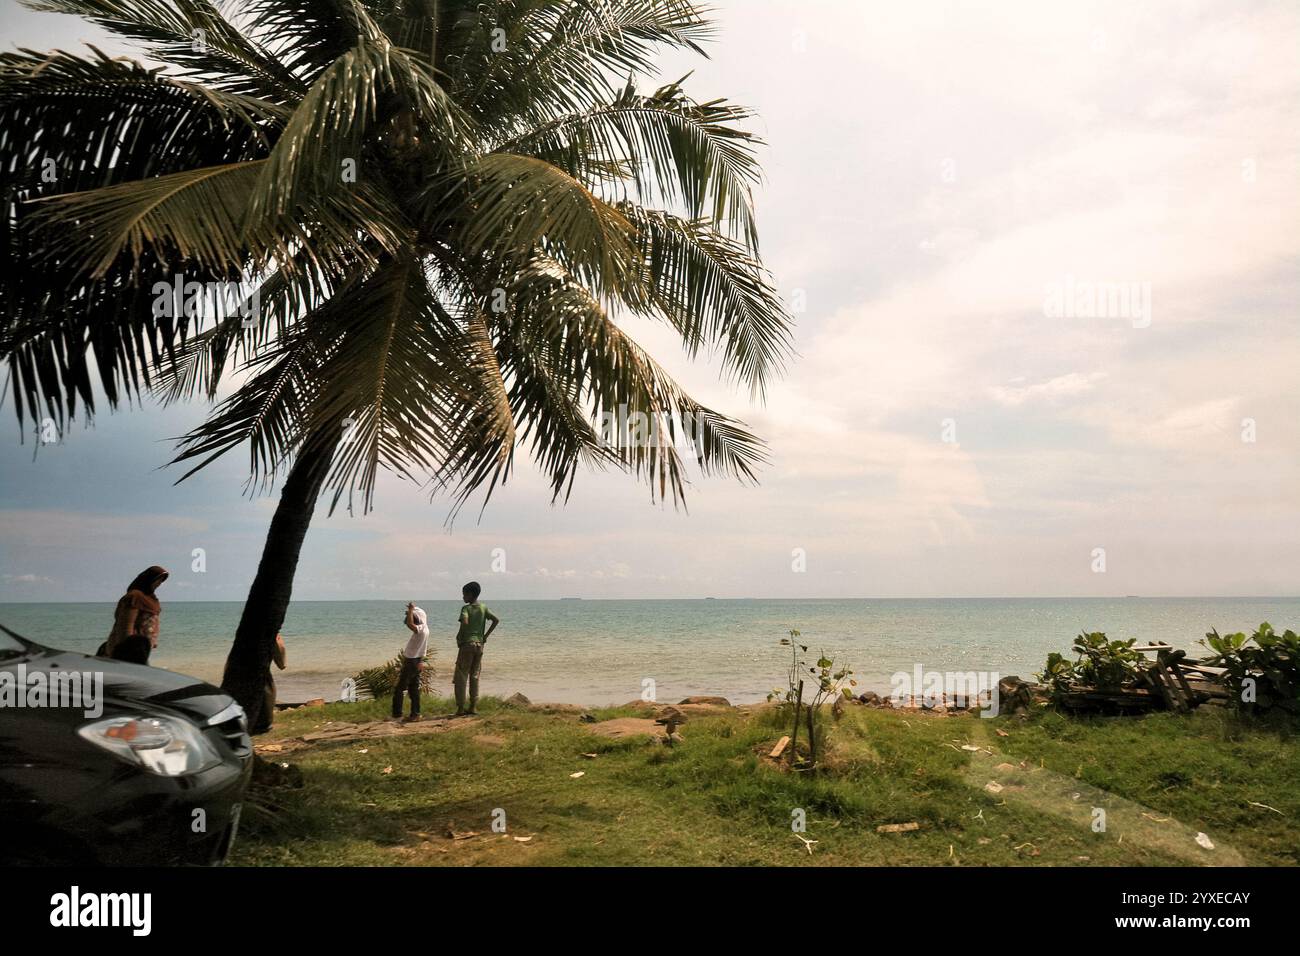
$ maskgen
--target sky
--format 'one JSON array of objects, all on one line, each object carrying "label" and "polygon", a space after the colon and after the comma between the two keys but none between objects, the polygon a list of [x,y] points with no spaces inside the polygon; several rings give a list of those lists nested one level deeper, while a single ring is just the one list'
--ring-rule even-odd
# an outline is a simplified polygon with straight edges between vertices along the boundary
[{"label": "sky", "polygon": [[[727,386],[707,356],[690,362],[667,329],[639,321],[622,324],[700,399],[749,423],[770,445],[757,488],[713,478],[694,481],[684,510],[652,503],[647,488],[618,473],[581,473],[568,506],[551,504],[545,481],[523,466],[481,516],[471,507],[447,528],[448,503],[405,481],[381,479],[373,513],[316,515],[296,577],[295,599],[456,599],[463,580],[480,579],[486,598],[1149,596],[1294,595],[1300,592],[1300,122],[1300,7],[1293,3],[1178,2],[1076,4],[724,0],[709,60],[671,56],[662,65],[667,80],[694,70],[686,88],[699,100],[723,96],[755,108],[766,179],[755,195],[764,257],[796,317],[795,357],[763,403]],[[169,600],[240,600],[247,592],[275,501],[245,494],[246,459],[236,453],[178,486],[169,443],[203,418],[201,405],[104,413],[45,448],[20,437],[9,397],[0,410],[0,601],[114,599],[138,569],[157,563],[170,567]],[[70,48],[99,36],[89,25],[0,1],[3,47]]]}]

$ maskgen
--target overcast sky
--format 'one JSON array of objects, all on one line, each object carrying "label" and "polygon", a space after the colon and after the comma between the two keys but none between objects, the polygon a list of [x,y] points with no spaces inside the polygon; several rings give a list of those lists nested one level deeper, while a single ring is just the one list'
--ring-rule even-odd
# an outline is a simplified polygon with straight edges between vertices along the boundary
[{"label": "overcast sky", "polygon": [[[581,475],[568,507],[551,507],[544,481],[522,468],[481,519],[469,508],[448,533],[445,504],[398,480],[381,482],[373,514],[316,518],[299,568],[295,598],[457,598],[461,581],[477,576],[493,599],[552,597],[840,596],[1293,595],[1300,591],[1300,237],[1300,9],[1294,2],[984,3],[729,0],[718,5],[721,30],[710,61],[664,64],[670,79],[695,68],[688,87],[699,100],[721,95],[757,108],[767,180],[757,197],[764,255],[797,313],[797,359],[763,406],[725,387],[708,361],[690,364],[665,329],[629,322],[628,328],[702,399],[747,421],[768,440],[773,460],[757,489],[713,479],[693,484],[687,513],[651,504],[646,488],[616,474]],[[0,600],[112,600],[140,567],[168,565],[170,599],[242,599],[255,567],[275,499],[242,496],[246,459],[233,455],[178,487],[167,442],[201,419],[203,407],[107,413],[34,457],[32,436],[22,446],[7,395],[0,432]],[[0,0],[5,47],[72,48],[96,32],[71,18],[31,14]],[[1088,292],[1104,282],[1116,295],[1091,301]],[[191,570],[193,549],[204,549],[206,571]],[[504,549],[505,571],[493,571],[493,549]]]}]

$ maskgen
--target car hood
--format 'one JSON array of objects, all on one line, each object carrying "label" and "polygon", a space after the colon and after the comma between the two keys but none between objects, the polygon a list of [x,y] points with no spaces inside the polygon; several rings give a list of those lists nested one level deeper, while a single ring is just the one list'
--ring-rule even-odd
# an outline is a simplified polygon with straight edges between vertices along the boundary
[{"label": "car hood", "polygon": [[230,706],[232,698],[220,689],[196,678],[159,668],[31,645],[32,654],[23,660],[28,670],[71,671],[102,673],[104,698],[123,704],[141,702],[177,710],[203,723]]}]

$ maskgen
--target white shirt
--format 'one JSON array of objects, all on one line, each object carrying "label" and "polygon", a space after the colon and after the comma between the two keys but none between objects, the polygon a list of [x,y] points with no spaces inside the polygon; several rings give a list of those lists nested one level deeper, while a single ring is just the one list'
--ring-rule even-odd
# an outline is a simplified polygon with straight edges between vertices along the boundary
[{"label": "white shirt", "polygon": [[410,658],[421,659],[426,655],[429,632],[426,613],[416,606],[411,613],[411,621],[415,625],[415,629],[408,641],[403,653],[405,657]]}]

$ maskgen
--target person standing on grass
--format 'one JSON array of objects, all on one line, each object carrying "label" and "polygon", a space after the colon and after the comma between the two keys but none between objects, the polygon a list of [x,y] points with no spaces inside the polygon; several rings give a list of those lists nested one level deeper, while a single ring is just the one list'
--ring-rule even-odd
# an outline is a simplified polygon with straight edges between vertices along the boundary
[{"label": "person standing on grass", "polygon": [[[478,693],[483,648],[487,639],[500,622],[498,617],[479,601],[481,587],[477,582],[471,581],[463,587],[462,596],[464,603],[460,613],[457,637],[458,652],[454,674],[454,682],[457,707],[456,716],[475,715]],[[468,708],[465,700],[468,683]]]},{"label": "person standing on grass", "polygon": [[416,722],[422,719],[420,712],[420,676],[425,666],[424,659],[426,655],[429,632],[426,613],[410,601],[406,607],[404,624],[412,632],[402,655],[402,663],[392,701],[392,719],[402,719],[403,693],[409,694],[411,704],[410,713],[404,722]]}]

